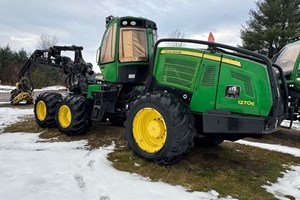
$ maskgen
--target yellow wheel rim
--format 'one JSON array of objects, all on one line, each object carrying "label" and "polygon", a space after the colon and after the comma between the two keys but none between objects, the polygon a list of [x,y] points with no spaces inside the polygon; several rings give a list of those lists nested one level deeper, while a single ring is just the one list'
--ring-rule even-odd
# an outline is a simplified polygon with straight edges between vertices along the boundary
[{"label": "yellow wheel rim", "polygon": [[59,109],[58,113],[58,117],[59,123],[61,126],[61,127],[66,128],[70,126],[72,118],[71,113],[71,111],[69,107],[65,105],[62,105]]},{"label": "yellow wheel rim", "polygon": [[45,120],[47,112],[46,103],[45,105],[44,101],[40,100],[41,101],[38,101],[36,108],[36,113],[38,120],[42,121]]},{"label": "yellow wheel rim", "polygon": [[136,114],[136,115],[133,122],[133,134],[135,141],[140,148],[144,151],[148,152],[149,153],[155,153],[161,149],[162,149],[166,141],[167,135],[167,131],[166,124],[161,114],[156,110],[152,108],[147,107],[142,109]]}]

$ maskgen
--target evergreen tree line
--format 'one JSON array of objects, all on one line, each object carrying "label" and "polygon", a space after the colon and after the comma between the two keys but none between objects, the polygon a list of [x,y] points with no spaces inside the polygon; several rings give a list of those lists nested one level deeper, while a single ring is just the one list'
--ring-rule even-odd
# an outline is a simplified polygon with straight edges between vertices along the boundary
[{"label": "evergreen tree line", "polygon": [[256,3],[256,9],[251,9],[249,13],[250,19],[246,22],[246,26],[243,26],[241,30],[241,38],[243,42],[242,47],[251,50],[264,54],[271,58],[283,48],[288,42],[291,37],[299,36],[300,32],[300,0],[257,0]]},{"label": "evergreen tree line", "polygon": [[[7,46],[1,47],[0,45],[0,84],[7,85],[15,85],[18,81],[18,75],[24,65],[30,56],[30,54],[23,49],[17,51],[13,51],[8,44]],[[43,65],[37,65],[32,66],[30,72],[30,76],[32,80],[33,84],[35,88],[40,88],[53,85],[64,85],[64,81],[65,77],[62,70],[57,68],[52,67]]]},{"label": "evergreen tree line", "polygon": [[22,66],[27,60],[28,59],[27,52],[23,49],[19,50],[18,52],[16,51],[12,51],[8,44],[7,46],[1,47],[0,48],[0,78],[1,84],[5,84],[12,85],[16,83],[18,74]]}]

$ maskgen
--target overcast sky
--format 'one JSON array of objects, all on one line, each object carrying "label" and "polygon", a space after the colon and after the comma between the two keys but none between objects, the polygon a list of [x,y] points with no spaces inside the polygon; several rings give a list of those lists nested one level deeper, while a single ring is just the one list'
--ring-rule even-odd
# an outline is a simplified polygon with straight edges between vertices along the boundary
[{"label": "overcast sky", "polygon": [[174,30],[180,30],[188,38],[207,40],[209,32],[213,32],[216,42],[234,45],[241,44],[240,36],[240,29],[249,18],[249,10],[255,8],[255,0],[152,0],[50,0],[0,0],[0,47],[9,44],[12,49],[17,50],[23,48],[28,52],[33,52],[37,47],[37,38],[39,34],[44,33],[57,36],[58,41],[58,45],[79,45],[84,47],[83,55],[86,61],[92,62],[95,68],[96,51],[100,44],[102,36],[105,30],[105,18],[110,15],[119,16],[138,16],[147,18],[156,22],[158,27],[158,34],[159,38],[168,37]]}]

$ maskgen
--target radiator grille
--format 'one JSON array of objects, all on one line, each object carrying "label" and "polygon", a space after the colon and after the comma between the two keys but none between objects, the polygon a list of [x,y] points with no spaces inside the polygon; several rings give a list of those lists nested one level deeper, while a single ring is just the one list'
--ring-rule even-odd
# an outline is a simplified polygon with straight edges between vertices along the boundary
[{"label": "radiator grille", "polygon": [[163,72],[162,81],[183,86],[189,88],[190,90],[193,84],[193,80],[195,75],[197,64],[197,62],[195,61],[186,60],[182,59],[174,58],[165,58],[165,63],[163,67]]},{"label": "radiator grille", "polygon": [[216,74],[216,67],[214,66],[206,66],[205,69],[204,74],[202,78],[201,85],[204,86],[214,86],[214,82]]}]

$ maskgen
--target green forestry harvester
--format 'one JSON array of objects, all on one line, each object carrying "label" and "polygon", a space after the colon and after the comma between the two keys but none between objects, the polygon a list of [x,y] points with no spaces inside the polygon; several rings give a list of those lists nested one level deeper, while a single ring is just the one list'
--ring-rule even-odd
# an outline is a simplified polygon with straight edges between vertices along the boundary
[{"label": "green forestry harvester", "polygon": [[[106,28],[98,54],[97,59],[103,75],[103,80],[88,81],[86,76],[77,77],[76,82],[77,86],[64,97],[57,93],[42,93],[36,98],[34,109],[36,121],[40,127],[50,127],[56,125],[61,132],[67,135],[75,135],[88,133],[93,121],[100,121],[108,119],[114,124],[125,126],[128,145],[137,155],[145,159],[162,164],[169,164],[180,160],[192,146],[196,133],[203,135],[212,144],[219,144],[225,139],[233,141],[248,136],[267,134],[276,131],[284,119],[298,120],[299,106],[299,49],[298,47],[296,65],[290,76],[286,74],[279,65],[273,63],[265,56],[246,50],[222,44],[204,41],[183,39],[163,39],[156,41],[157,34],[157,28],[154,22],[144,18],[128,17],[111,17],[106,18]],[[169,45],[176,43],[198,44],[203,48],[174,47]],[[79,69],[85,62],[76,64]],[[286,82],[286,76],[291,77]]]}]

